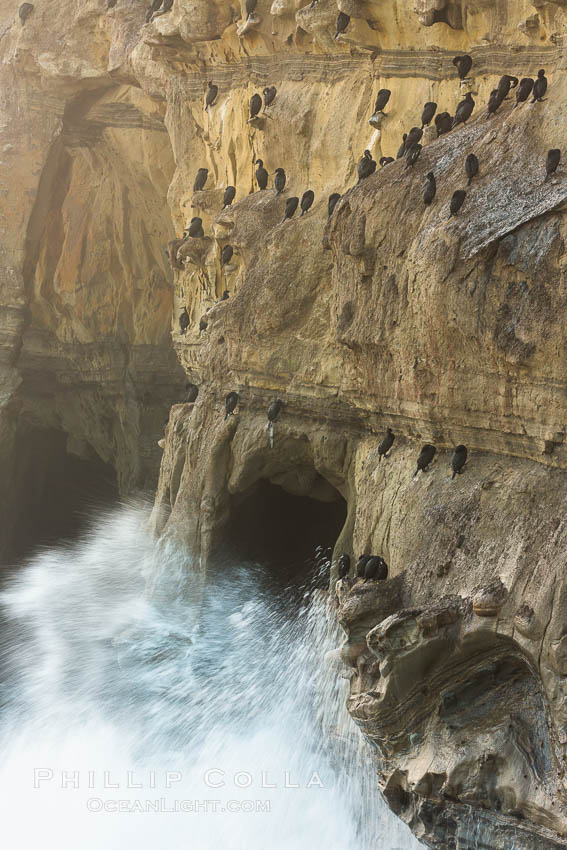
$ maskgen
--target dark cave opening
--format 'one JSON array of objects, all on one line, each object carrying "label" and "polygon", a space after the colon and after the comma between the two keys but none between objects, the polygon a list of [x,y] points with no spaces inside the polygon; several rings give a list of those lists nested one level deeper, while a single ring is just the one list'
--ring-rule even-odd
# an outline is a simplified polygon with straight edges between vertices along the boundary
[{"label": "dark cave opening", "polygon": [[325,482],[325,500],[291,494],[281,487],[261,478],[249,492],[232,497],[230,520],[223,536],[224,546],[232,558],[269,565],[272,574],[286,584],[301,584],[318,573],[323,587],[328,581],[328,570],[321,570],[321,564],[329,558],[347,518],[347,503],[336,490]]},{"label": "dark cave opening", "polygon": [[84,451],[81,456],[68,452],[68,434],[56,429],[25,425],[19,431],[16,440],[11,512],[7,520],[10,524],[7,564],[14,564],[33,553],[36,548],[77,539],[92,521],[94,513],[117,502],[119,496],[114,468],[103,462],[93,450]]}]

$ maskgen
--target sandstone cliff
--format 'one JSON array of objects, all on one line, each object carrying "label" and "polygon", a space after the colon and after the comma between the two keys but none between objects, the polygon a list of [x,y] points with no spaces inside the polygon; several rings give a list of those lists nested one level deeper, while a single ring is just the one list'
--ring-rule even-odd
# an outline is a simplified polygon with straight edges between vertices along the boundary
[{"label": "sandstone cliff", "polygon": [[[1,463],[8,483],[29,426],[51,427],[68,436],[69,450],[96,455],[117,470],[123,493],[152,479],[163,410],[179,398],[179,373],[201,387],[196,404],[175,405],[169,417],[154,516],[156,529],[192,547],[203,574],[236,500],[265,479],[298,496],[347,501],[347,519],[335,551],[380,553],[391,567],[387,585],[342,582],[337,613],[348,637],[341,654],[351,674],[350,712],[376,747],[381,786],[391,806],[429,847],[567,848],[565,562],[567,526],[561,509],[567,495],[564,242],[567,184],[562,174],[544,184],[546,152],[564,141],[566,2],[517,0],[261,0],[248,21],[238,0],[175,0],[172,11],[145,24],[147,5],[140,0],[39,2],[23,27],[12,2],[1,23],[4,115],[1,138],[3,198]],[[452,113],[465,90],[471,90],[478,105],[470,124],[438,139],[426,130],[423,153],[412,171],[395,162],[356,187],[356,162],[368,147],[375,158],[396,155],[402,133],[417,123],[426,100]],[[544,66],[551,82],[547,101],[513,110],[511,100],[488,122],[483,108],[502,73],[531,77]],[[282,224],[284,200],[254,190],[255,159],[288,172],[287,198],[313,188],[316,203],[305,217]],[[162,249],[197,214],[206,232],[172,270]],[[450,196],[465,184],[464,159],[474,149],[481,168],[459,217],[448,221]],[[249,124],[248,101],[267,84],[277,86],[278,96],[266,115]],[[439,453],[431,470],[413,481],[420,443],[434,442]],[[270,449],[266,429],[266,409],[276,395],[286,404]],[[449,460],[457,442],[469,447],[467,471],[451,483]],[[460,87],[451,59],[459,51],[475,59],[469,82]],[[390,458],[378,464],[377,445],[387,425],[397,434]],[[433,169],[439,190],[430,210],[422,206],[424,175]],[[393,91],[383,119],[369,125],[377,90]],[[224,396],[233,389],[241,394],[238,414],[223,421]],[[332,38],[338,10],[353,16],[344,37]],[[198,167],[210,170],[203,192],[191,192]],[[207,81],[220,87],[215,105],[203,108]],[[233,206],[221,211],[223,190],[230,184],[238,190]],[[228,243],[236,250],[229,267],[220,268],[220,251]],[[326,221],[329,193],[343,194],[332,218]],[[181,335],[177,316],[186,305],[191,322]]]}]

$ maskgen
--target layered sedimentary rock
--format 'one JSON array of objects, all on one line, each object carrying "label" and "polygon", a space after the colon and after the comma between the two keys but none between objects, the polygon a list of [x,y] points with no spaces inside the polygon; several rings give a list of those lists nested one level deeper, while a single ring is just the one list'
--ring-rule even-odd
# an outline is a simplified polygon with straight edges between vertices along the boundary
[{"label": "layered sedimentary rock", "polygon": [[[2,29],[5,110],[14,119],[4,127],[6,228],[2,285],[5,398],[2,450],[7,452],[18,416],[56,425],[71,435],[75,450],[94,451],[118,470],[126,491],[155,463],[157,408],[177,399],[170,340],[186,376],[200,388],[196,403],[173,405],[167,428],[154,517],[155,530],[190,546],[203,578],[235,504],[264,480],[320,501],[347,500],[347,519],[334,552],[381,554],[391,568],[387,583],[343,582],[338,589],[338,616],[347,636],[341,653],[351,680],[350,711],[376,747],[381,787],[392,808],[430,848],[566,848],[565,715],[567,692],[564,623],[565,496],[567,491],[565,331],[565,180],[562,174],[544,184],[546,152],[565,138],[565,3],[498,0],[318,0],[261,0],[247,20],[241,3],[176,0],[171,11],[145,24],[147,4],[125,0],[93,3],[37,7],[22,28],[14,5]],[[418,123],[426,100],[451,113],[467,90],[478,104],[468,125],[440,138],[426,129],[422,154],[412,170],[397,161],[356,186],[356,163],[367,148],[375,158],[396,155],[402,134]],[[547,101],[513,110],[511,99],[488,121],[485,106],[502,73],[533,77],[542,66],[551,81]],[[257,158],[272,172],[283,165],[289,178],[284,195],[254,191]],[[459,216],[448,220],[451,194],[466,185],[463,160],[474,151],[481,164]],[[178,245],[167,265],[164,250],[195,215],[203,219],[205,237]],[[282,223],[285,199],[315,191],[315,204],[305,217]],[[269,84],[279,91],[270,110],[248,123],[248,99]],[[413,480],[419,447],[433,442],[439,450],[433,468]],[[470,449],[466,471],[451,482],[450,456],[458,442]],[[460,85],[451,58],[465,50],[475,60],[469,79]],[[265,413],[276,396],[285,402],[270,445]],[[378,462],[377,445],[387,425],[397,434],[390,458]],[[368,124],[377,92],[387,86],[393,93],[384,115]],[[428,210],[422,202],[425,173],[435,172],[438,196]],[[224,397],[239,392],[237,414],[224,419]],[[192,193],[194,176],[202,166],[210,172],[203,191]],[[352,16],[345,34],[334,39],[338,11]],[[204,109],[207,82],[219,85],[217,101]],[[330,220],[326,220],[329,193],[343,195]],[[236,202],[221,210],[227,185],[236,186]],[[221,269],[221,249],[230,243],[235,253]],[[183,334],[177,320],[184,306],[191,320]],[[65,33],[66,51],[57,45],[56,33]]]}]

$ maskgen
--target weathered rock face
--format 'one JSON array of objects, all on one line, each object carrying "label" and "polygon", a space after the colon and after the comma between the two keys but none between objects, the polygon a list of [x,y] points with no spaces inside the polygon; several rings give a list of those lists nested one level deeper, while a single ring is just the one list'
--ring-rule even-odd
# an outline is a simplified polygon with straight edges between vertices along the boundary
[{"label": "weathered rock face", "polygon": [[[71,434],[72,451],[94,452],[117,469],[124,491],[151,474],[158,410],[175,397],[177,379],[168,342],[170,323],[179,364],[200,390],[197,402],[171,408],[154,515],[156,531],[182,539],[201,560],[203,574],[236,500],[265,479],[298,496],[346,501],[349,513],[335,552],[380,554],[390,565],[387,583],[342,582],[337,613],[348,637],[341,652],[351,676],[350,712],[377,747],[381,786],[392,808],[432,848],[567,848],[565,564],[567,545],[563,505],[567,495],[565,325],[565,181],[562,174],[544,184],[546,152],[565,138],[565,3],[498,0],[273,0],[262,0],[247,20],[241,3],[176,1],[171,11],[145,24],[146,4],[127,0],[75,4],[67,0],[48,12],[37,7],[22,28],[14,5],[2,27],[4,125],[4,258],[1,288],[4,363],[2,445],[6,465],[20,422],[47,425]],[[418,123],[426,100],[451,113],[466,90],[472,91],[478,107],[468,125],[440,138],[426,129],[423,152],[412,170],[395,161],[356,187],[356,162],[367,148],[378,158],[396,155],[402,133]],[[484,104],[503,73],[533,77],[544,66],[551,84],[546,102],[513,109],[511,99],[488,121]],[[270,172],[283,165],[289,178],[283,196],[252,190],[258,157]],[[464,156],[475,151],[481,164],[459,216],[448,220],[451,193],[466,186]],[[182,244],[168,265],[163,250],[194,216],[202,217],[205,236]],[[285,199],[315,190],[315,204],[305,217],[282,223]],[[266,113],[248,123],[250,96],[267,85],[277,86],[277,98]],[[421,443],[433,442],[439,451],[432,469],[412,480]],[[285,402],[271,449],[266,428],[266,407],[277,396]],[[470,449],[465,473],[451,482],[450,455],[458,442]],[[475,59],[469,81],[460,86],[451,59],[465,50]],[[393,94],[382,118],[368,125],[377,91],[387,86]],[[377,443],[388,425],[397,437],[389,459],[378,462]],[[421,193],[429,170],[437,178],[436,202],[424,210]],[[224,420],[224,396],[235,389],[241,398],[236,415]],[[338,10],[352,16],[345,35],[333,38]],[[204,109],[204,91],[210,79],[220,88],[214,106]],[[223,190],[230,184],[238,190],[233,205],[222,211]],[[210,171],[203,191],[191,192],[200,167]],[[327,221],[327,197],[336,190],[343,197]],[[191,321],[181,335],[177,317],[185,305]],[[230,243],[235,252],[223,269],[220,250]],[[66,52],[58,49],[55,32],[66,33]]]}]

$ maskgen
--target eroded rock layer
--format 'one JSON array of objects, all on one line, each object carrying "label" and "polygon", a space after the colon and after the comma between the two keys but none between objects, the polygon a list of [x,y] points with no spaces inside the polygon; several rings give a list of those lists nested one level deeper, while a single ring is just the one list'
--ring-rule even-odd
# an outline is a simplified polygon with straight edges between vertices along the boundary
[{"label": "eroded rock layer", "polygon": [[[562,171],[544,183],[546,153],[565,139],[565,3],[540,0],[260,0],[250,17],[238,0],[175,0],[171,11],[151,16],[142,0],[37,3],[23,26],[12,3],[1,24],[3,123],[1,134],[3,197],[1,461],[6,505],[14,486],[14,446],[31,427],[54,428],[68,435],[68,451],[113,466],[123,492],[150,481],[157,466],[163,411],[180,398],[182,376],[199,386],[198,400],[170,408],[154,514],[155,531],[177,537],[193,550],[202,578],[237,500],[264,481],[322,502],[347,501],[347,518],[334,552],[381,554],[390,567],[387,582],[341,581],[336,606],[347,637],[341,654],[351,679],[350,711],[376,747],[381,788],[391,806],[431,848],[567,848],[566,744],[567,656],[563,566],[567,550],[563,505],[567,496],[565,326],[565,179]],[[425,101],[453,114],[466,91],[477,101],[471,121],[441,137],[426,127],[417,164],[395,161],[356,186],[356,165],[363,153],[395,157],[403,134],[418,124]],[[533,77],[545,67],[550,86],[545,101],[513,108],[515,94],[488,120],[485,105],[503,73]],[[287,198],[314,190],[316,202],[305,216],[282,222]],[[271,84],[278,89],[273,105],[249,122],[249,98]],[[417,455],[424,441],[438,447],[434,465],[414,480]],[[461,442],[470,450],[464,473],[451,480],[450,453]],[[276,396],[285,403],[270,445],[266,412]],[[464,51],[473,57],[473,69],[461,84],[451,59]],[[425,175],[432,170],[437,180],[437,197],[428,209],[422,204]],[[376,447],[388,425],[397,436],[389,457],[380,461]],[[204,236],[181,242],[183,230],[195,215],[203,219]],[[468,189],[462,211],[449,220],[449,200],[456,188]],[[269,189],[258,192],[254,172],[261,157],[270,175]],[[473,151],[481,170],[468,188],[463,162]],[[288,185],[280,197],[271,188],[275,168],[285,167]],[[236,414],[224,419],[224,397],[230,390],[240,393]],[[378,90],[393,92],[384,113],[371,117]],[[352,16],[344,34],[334,38],[338,12]],[[198,168],[209,169],[203,190],[192,191]],[[326,199],[335,191],[343,196],[328,220]],[[219,86],[215,102],[204,108],[208,82]],[[236,187],[234,204],[223,210],[224,189]],[[182,334],[177,316],[186,308],[189,324]],[[223,267],[220,252],[229,244],[234,253]]]}]

